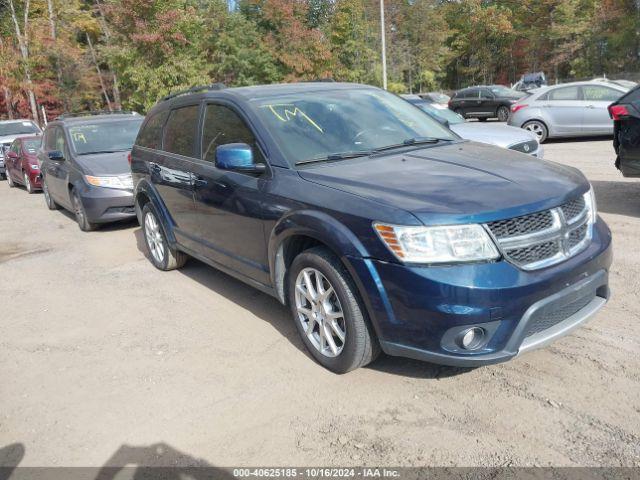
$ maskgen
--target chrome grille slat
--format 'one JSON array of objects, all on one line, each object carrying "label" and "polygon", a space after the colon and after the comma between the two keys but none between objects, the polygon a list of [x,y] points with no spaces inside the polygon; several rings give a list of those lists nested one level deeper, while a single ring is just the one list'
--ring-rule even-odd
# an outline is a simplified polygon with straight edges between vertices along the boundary
[{"label": "chrome grille slat", "polygon": [[504,256],[507,260],[525,270],[533,270],[553,265],[561,262],[582,251],[589,243],[591,231],[589,222],[590,214],[584,199],[580,197],[555,208],[527,215],[487,223],[486,226],[493,236]]}]

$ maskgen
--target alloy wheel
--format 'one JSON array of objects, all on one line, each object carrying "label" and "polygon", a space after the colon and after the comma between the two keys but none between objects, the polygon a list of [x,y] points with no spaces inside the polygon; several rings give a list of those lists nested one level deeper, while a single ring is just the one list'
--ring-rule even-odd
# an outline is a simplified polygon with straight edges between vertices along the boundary
[{"label": "alloy wheel", "polygon": [[336,292],[330,282],[318,269],[308,267],[300,271],[295,282],[295,300],[298,319],[302,326],[304,332],[311,344],[323,355],[327,357],[338,357],[344,348],[346,339],[346,323],[345,316]]},{"label": "alloy wheel", "polygon": [[161,265],[164,260],[165,254],[164,241],[161,233],[159,224],[153,213],[148,212],[145,217],[144,222],[145,226],[144,230],[145,232],[145,236],[149,250],[155,261]]},{"label": "alloy wheel", "polygon": [[33,189],[32,185],[26,172],[23,172],[23,177],[26,189],[28,193],[32,193]]},{"label": "alloy wheel", "polygon": [[533,133],[537,136],[540,141],[544,139],[545,135],[544,127],[539,123],[537,122],[532,122],[527,124],[523,127],[524,129]]},{"label": "alloy wheel", "polygon": [[505,107],[500,107],[498,110],[497,114],[498,120],[502,122],[506,122],[508,120],[509,116],[509,111],[510,110]]},{"label": "alloy wheel", "polygon": [[74,210],[75,216],[76,214],[77,221],[79,225],[83,225],[85,221],[85,214],[81,204],[81,202],[77,194],[73,195]]}]

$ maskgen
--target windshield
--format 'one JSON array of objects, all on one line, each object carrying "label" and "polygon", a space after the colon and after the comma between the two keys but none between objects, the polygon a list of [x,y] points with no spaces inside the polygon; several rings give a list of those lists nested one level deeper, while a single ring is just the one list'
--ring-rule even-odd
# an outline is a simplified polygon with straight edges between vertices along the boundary
[{"label": "windshield", "polygon": [[37,139],[31,139],[23,140],[23,149],[30,154],[35,154],[40,147],[41,143],[41,139],[39,138]]},{"label": "windshield", "polygon": [[502,86],[493,86],[488,89],[495,95],[499,97],[518,98],[522,97],[522,93],[518,91]]},{"label": "windshield", "polygon": [[278,143],[291,164],[306,160],[319,159],[345,153],[366,152],[418,139],[441,139],[449,141],[459,139],[452,132],[427,115],[397,96],[378,89],[341,89],[330,91],[299,93],[273,98],[253,100],[254,108]]},{"label": "windshield", "polygon": [[16,135],[29,134],[40,133],[40,129],[31,121],[15,121],[13,122],[4,122],[0,123],[0,136]]},{"label": "windshield", "polygon": [[426,102],[418,102],[414,104],[422,110],[449,122],[450,125],[465,123],[465,120],[462,116],[447,108],[437,108]]},{"label": "windshield", "polygon": [[73,145],[75,151],[81,155],[95,153],[107,153],[131,150],[136,138],[143,119],[141,116],[134,119],[130,119],[79,125],[70,127],[69,132]]},{"label": "windshield", "polygon": [[428,96],[433,102],[445,104],[449,102],[450,98],[448,95],[441,93],[437,92],[433,92],[428,94]]}]

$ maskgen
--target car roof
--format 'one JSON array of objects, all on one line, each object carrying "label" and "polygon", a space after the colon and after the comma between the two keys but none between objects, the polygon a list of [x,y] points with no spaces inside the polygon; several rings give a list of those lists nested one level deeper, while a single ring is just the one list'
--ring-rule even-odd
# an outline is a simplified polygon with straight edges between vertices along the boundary
[{"label": "car roof", "polygon": [[0,120],[0,124],[13,123],[24,122],[28,122],[33,123],[37,125],[32,119],[25,118],[21,118],[19,119],[14,119]]},{"label": "car roof", "polygon": [[543,86],[536,90],[536,93],[550,90],[556,88],[562,87],[579,86],[597,85],[602,86],[608,86],[618,90],[625,90],[625,87],[621,86],[621,85],[605,81],[593,80],[583,81],[570,82],[558,84]]},{"label": "car roof", "polygon": [[138,119],[142,120],[144,117],[134,112],[133,113],[95,114],[88,113],[84,114],[62,115],[49,124],[59,124],[57,125],[71,124],[75,125],[82,124],[109,123],[108,122],[126,119]]}]

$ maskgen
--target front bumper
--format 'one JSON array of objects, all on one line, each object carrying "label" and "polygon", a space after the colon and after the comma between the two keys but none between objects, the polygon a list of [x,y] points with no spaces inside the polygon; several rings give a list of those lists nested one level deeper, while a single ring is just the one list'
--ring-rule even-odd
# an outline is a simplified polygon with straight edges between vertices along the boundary
[{"label": "front bumper", "polygon": [[85,185],[80,192],[80,196],[88,219],[91,223],[106,223],[134,218],[135,217],[134,200],[132,190],[125,190],[96,187]]},{"label": "front bumper", "polygon": [[[497,262],[433,267],[411,266],[368,259],[348,258],[348,263],[364,299],[382,348],[386,353],[446,365],[469,367],[504,362],[522,353],[547,344],[581,325],[605,304],[609,296],[608,271],[612,260],[611,233],[600,219],[595,226],[592,242],[586,250],[562,263],[541,270],[526,272],[503,260]],[[477,350],[465,350],[460,344],[461,335],[471,327],[482,328],[486,337]]]}]

